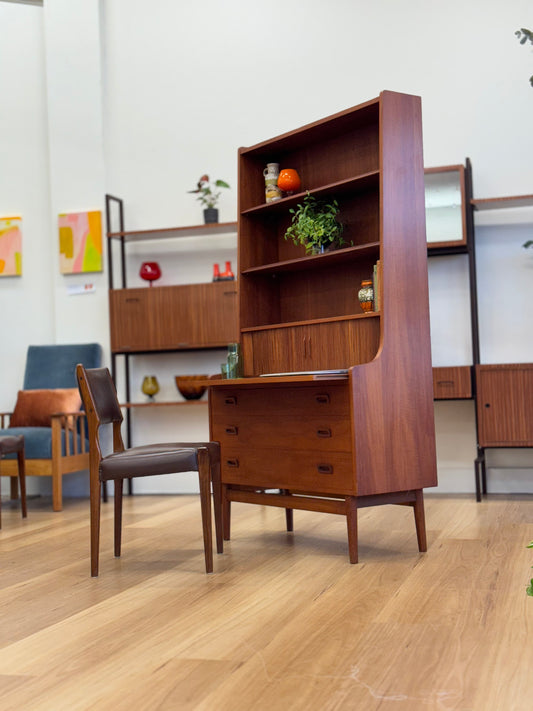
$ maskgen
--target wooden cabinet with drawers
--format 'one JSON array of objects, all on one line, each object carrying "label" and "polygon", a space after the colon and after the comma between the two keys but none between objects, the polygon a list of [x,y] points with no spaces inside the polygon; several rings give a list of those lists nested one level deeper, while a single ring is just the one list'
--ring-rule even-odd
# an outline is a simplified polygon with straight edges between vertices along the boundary
[{"label": "wooden cabinet with drawers", "polygon": [[249,472],[253,470],[255,484],[263,488],[301,489],[352,495],[356,494],[352,470],[353,443],[351,432],[349,394],[346,384],[322,386],[311,384],[306,387],[287,386],[274,388],[257,387],[248,389],[230,386],[212,390],[212,437],[221,443],[224,456],[221,463],[223,480],[229,484],[246,484]]},{"label": "wooden cabinet with drawers", "polygon": [[[235,501],[341,514],[347,517],[349,561],[357,562],[357,508],[393,502],[413,506],[419,549],[426,550],[422,488],[436,485],[436,462],[433,415],[433,388],[430,347],[420,98],[386,91],[378,98],[259,144],[239,150],[239,212],[238,225],[240,338],[245,378],[209,381],[210,437],[221,442],[222,499],[225,536],[230,534],[230,503]],[[284,238],[292,212],[308,192],[319,200],[338,201],[346,244],[339,250],[312,255]],[[303,190],[273,203],[265,203],[263,169],[272,160],[299,171]],[[364,313],[356,297],[362,280],[371,278],[377,261],[380,265],[378,290],[380,309]]]}]

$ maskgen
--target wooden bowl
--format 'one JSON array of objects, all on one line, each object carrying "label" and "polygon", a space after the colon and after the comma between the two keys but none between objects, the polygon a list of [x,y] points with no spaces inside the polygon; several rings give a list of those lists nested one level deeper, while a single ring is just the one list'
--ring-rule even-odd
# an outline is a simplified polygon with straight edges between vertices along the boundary
[{"label": "wooden bowl", "polygon": [[185,375],[181,376],[175,376],[176,385],[178,390],[183,397],[188,400],[195,400],[200,399],[204,394],[207,388],[203,385],[199,385],[197,381],[205,381],[208,377],[208,375]]}]

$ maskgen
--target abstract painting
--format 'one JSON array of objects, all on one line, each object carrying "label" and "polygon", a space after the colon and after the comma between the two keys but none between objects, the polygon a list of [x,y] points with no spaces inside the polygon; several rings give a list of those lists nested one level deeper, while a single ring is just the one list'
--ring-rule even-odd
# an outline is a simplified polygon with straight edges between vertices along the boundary
[{"label": "abstract painting", "polygon": [[22,273],[22,238],[21,225],[22,219],[19,215],[15,217],[4,217],[0,218],[0,276],[20,276]]},{"label": "abstract painting", "polygon": [[83,212],[60,214],[59,219],[60,270],[61,274],[69,274],[102,271],[102,228],[100,211]]}]

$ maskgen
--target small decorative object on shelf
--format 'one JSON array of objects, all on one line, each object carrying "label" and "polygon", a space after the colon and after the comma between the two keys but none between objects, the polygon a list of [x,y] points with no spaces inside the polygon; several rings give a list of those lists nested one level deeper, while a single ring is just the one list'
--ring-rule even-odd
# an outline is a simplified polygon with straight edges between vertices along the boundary
[{"label": "small decorative object on shelf", "polygon": [[154,402],[154,396],[159,392],[160,388],[156,376],[152,375],[144,377],[141,388],[143,393],[148,396],[150,402]]},{"label": "small decorative object on shelf", "polygon": [[218,222],[218,212],[217,205],[221,194],[219,188],[230,188],[228,183],[219,179],[212,183],[207,174],[203,174],[200,178],[197,184],[197,189],[188,192],[198,195],[197,199],[204,207],[204,218],[205,224],[212,224]]},{"label": "small decorative object on shelf", "polygon": [[208,375],[184,375],[182,376],[175,376],[175,380],[177,388],[181,395],[187,400],[198,400],[203,396],[206,390],[205,386],[199,384],[199,381],[205,381],[208,377]]},{"label": "small decorative object on shelf", "polygon": [[283,237],[287,240],[291,239],[295,245],[304,245],[307,254],[318,254],[329,249],[336,249],[346,244],[342,236],[344,226],[336,220],[337,216],[340,210],[336,199],[329,202],[318,200],[308,192],[302,203],[297,205],[295,209],[288,210],[292,215],[291,224]]},{"label": "small decorative object on shelf", "polygon": [[212,280],[213,282],[221,280],[220,279],[220,273],[219,264],[214,262],[213,267],[213,276]]},{"label": "small decorative object on shelf", "polygon": [[139,274],[141,278],[149,282],[149,287],[153,286],[152,282],[160,278],[161,276],[161,270],[157,262],[143,262],[141,266]]},{"label": "small decorative object on shelf", "polygon": [[279,174],[277,184],[282,191],[288,195],[292,194],[299,191],[301,187],[301,181],[298,172],[294,169],[289,168],[285,169],[282,169]]},{"label": "small decorative object on shelf", "polygon": [[235,278],[234,274],[231,267],[231,261],[226,261],[225,264],[225,271],[220,274],[220,280],[234,280]]},{"label": "small decorative object on shelf", "polygon": [[238,378],[242,377],[243,370],[242,367],[242,362],[240,350],[240,345],[237,343],[231,343],[228,345],[227,356],[227,378]]},{"label": "small decorative object on shelf", "polygon": [[374,301],[374,297],[373,280],[364,280],[361,282],[361,286],[358,292],[358,299],[360,303],[362,309],[365,313],[373,310]]},{"label": "small decorative object on shelf", "polygon": [[266,168],[264,169],[263,173],[265,180],[265,194],[266,202],[269,203],[274,202],[282,198],[282,193],[277,183],[279,174],[279,163],[268,163]]}]

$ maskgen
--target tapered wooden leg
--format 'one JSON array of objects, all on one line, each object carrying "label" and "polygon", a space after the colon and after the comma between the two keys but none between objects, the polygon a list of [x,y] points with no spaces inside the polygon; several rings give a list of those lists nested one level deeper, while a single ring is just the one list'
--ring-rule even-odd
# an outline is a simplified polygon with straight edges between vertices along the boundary
[{"label": "tapered wooden leg", "polygon": [[58,419],[57,421],[52,418],[52,462],[51,466],[52,476],[52,503],[54,511],[62,511],[62,474],[60,468],[60,462],[62,450],[62,431]]},{"label": "tapered wooden leg", "polygon": [[223,522],[222,499],[222,491],[220,465],[220,456],[215,461],[211,461],[211,476],[213,492],[216,543],[217,553],[222,555],[223,551]]},{"label": "tapered wooden leg", "polygon": [[418,544],[419,552],[427,552],[427,542],[425,520],[425,516],[423,495],[423,491],[421,489],[416,491],[416,499],[413,505],[414,510],[415,522]]},{"label": "tapered wooden leg", "polygon": [[357,497],[348,496],[346,499],[346,511],[348,535],[349,555],[349,559],[352,564],[358,563],[358,542],[357,519]]},{"label": "tapered wooden leg", "polygon": [[[291,533],[294,529],[293,522],[293,509],[285,508],[286,524],[286,530]],[[279,493],[286,495],[290,495],[290,491],[285,489],[281,489]]]},{"label": "tapered wooden leg", "polygon": [[94,577],[98,576],[99,564],[99,545],[100,523],[100,503],[101,485],[98,477],[98,473],[91,472],[90,479],[90,538],[91,560],[91,576]]},{"label": "tapered wooden leg", "polygon": [[198,450],[198,466],[200,493],[203,534],[206,573],[213,573],[212,529],[211,508],[211,477],[209,453],[205,447]]},{"label": "tapered wooden leg", "polygon": [[230,540],[231,509],[231,502],[228,498],[227,493],[228,487],[223,483],[221,488],[222,494],[222,509],[223,531],[223,536],[224,540]]},{"label": "tapered wooden leg", "polygon": [[18,464],[18,476],[20,484],[21,504],[22,517],[25,518],[27,517],[26,488],[25,475],[25,455],[24,450],[17,452]]},{"label": "tapered wooden leg", "polygon": [[14,476],[10,476],[10,499],[15,501],[18,497],[18,478]]},{"label": "tapered wooden leg", "polygon": [[116,479],[114,482],[114,553],[115,557],[120,557],[121,553],[122,514],[123,484],[123,479]]}]

